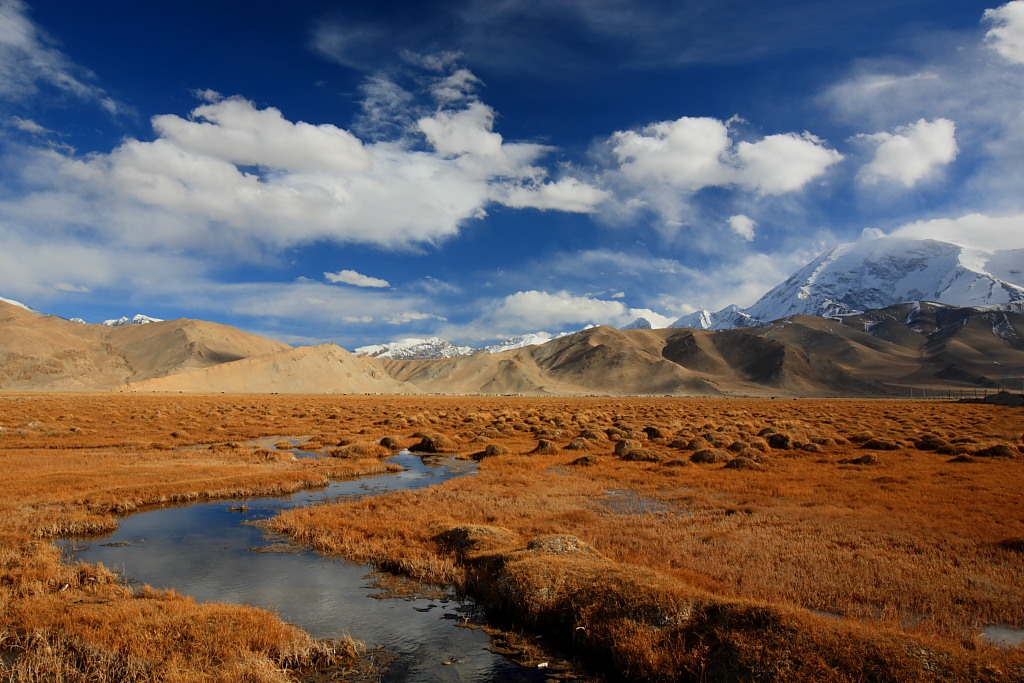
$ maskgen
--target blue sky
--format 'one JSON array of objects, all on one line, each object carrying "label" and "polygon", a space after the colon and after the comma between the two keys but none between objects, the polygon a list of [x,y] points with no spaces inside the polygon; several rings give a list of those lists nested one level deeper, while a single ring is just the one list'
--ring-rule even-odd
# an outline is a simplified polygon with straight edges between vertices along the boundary
[{"label": "blue sky", "polygon": [[1024,247],[1024,0],[1002,4],[956,0],[839,0],[627,2],[623,0],[469,0],[438,2],[296,2],[257,0],[83,3],[0,0],[0,295],[50,313],[95,322],[131,314],[215,320],[297,345],[333,341],[349,348],[411,336],[436,336],[475,345],[520,333],[573,331],[589,324],[625,325],[640,315],[661,326],[693,310],[747,305],[828,246],[881,234],[931,236],[989,250]]}]

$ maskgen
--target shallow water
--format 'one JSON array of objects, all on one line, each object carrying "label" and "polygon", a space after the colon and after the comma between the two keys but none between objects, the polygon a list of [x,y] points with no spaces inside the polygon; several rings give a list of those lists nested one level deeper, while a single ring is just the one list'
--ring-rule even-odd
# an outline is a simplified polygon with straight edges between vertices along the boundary
[{"label": "shallow water", "polygon": [[984,639],[995,645],[1006,647],[1019,647],[1024,646],[1024,630],[1003,625],[991,625],[982,628],[981,633]]},{"label": "shallow water", "polygon": [[[123,518],[117,531],[108,537],[81,542],[65,541],[62,546],[74,558],[116,569],[130,581],[145,583],[157,588],[170,588],[199,600],[255,605],[277,611],[284,620],[300,626],[319,639],[347,634],[371,647],[380,645],[399,656],[384,681],[544,681],[543,671],[526,668],[485,650],[490,639],[480,630],[456,627],[476,607],[455,601],[383,599],[368,597],[378,591],[369,586],[370,566],[353,564],[286,544],[284,538],[266,534],[255,526],[242,524],[266,518],[283,509],[401,489],[421,488],[475,472],[475,463],[447,457],[422,459],[404,452],[392,460],[407,468],[404,472],[332,483],[327,489],[297,493],[290,496],[207,503],[160,509]],[[265,552],[285,548],[291,552]]]}]

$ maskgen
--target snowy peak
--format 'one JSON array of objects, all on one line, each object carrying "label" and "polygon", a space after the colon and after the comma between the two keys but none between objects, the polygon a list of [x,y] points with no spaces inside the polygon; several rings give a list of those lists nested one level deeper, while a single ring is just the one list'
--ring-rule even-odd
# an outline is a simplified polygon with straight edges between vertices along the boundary
[{"label": "snowy peak", "polygon": [[627,325],[620,329],[625,330],[642,329],[647,330],[653,329],[652,323],[647,318],[639,317]]},{"label": "snowy peak", "polygon": [[833,316],[880,308],[906,301],[933,301],[960,306],[984,306],[1024,300],[1024,286],[998,278],[987,271],[987,263],[994,261],[1007,273],[1012,271],[1005,256],[968,248],[945,242],[894,237],[884,237],[855,243],[841,245],[823,254],[766,294],[745,312],[756,319],[768,321],[798,314]]},{"label": "snowy peak", "polygon": [[458,346],[438,337],[424,338],[407,338],[384,344],[359,347],[355,349],[355,355],[360,356],[408,360],[421,359],[451,358],[458,356],[468,355],[474,352],[474,348]]},{"label": "snowy peak", "polygon": [[516,336],[504,341],[479,348],[468,346],[459,346],[438,337],[432,337],[427,339],[407,338],[385,344],[358,347],[353,352],[358,356],[410,360],[449,358],[484,353],[491,354],[545,343],[554,337],[544,332],[538,332]]},{"label": "snowy peak", "polygon": [[542,332],[538,332],[516,336],[505,341],[483,347],[475,351],[478,353],[497,353],[529,346],[543,344],[551,340],[552,336]]},{"label": "snowy peak", "polygon": [[669,328],[678,328],[699,329],[715,331],[729,329],[735,329],[743,327],[753,327],[765,324],[764,322],[749,315],[735,305],[731,305],[721,310],[714,312],[703,310],[683,316],[671,324]]},{"label": "snowy peak", "polygon": [[138,314],[131,318],[123,317],[116,319],[107,320],[102,323],[103,325],[115,327],[129,325],[138,325],[156,322],[163,322],[163,320],[147,316],[140,314]]},{"label": "snowy peak", "polygon": [[767,293],[746,310],[733,306],[714,313],[702,311],[682,317],[670,326],[717,330],[761,324],[798,314],[832,317],[848,315],[871,309],[879,309],[905,302],[930,301],[962,307],[990,307],[1024,302],[1024,250],[988,252],[936,240],[895,237],[882,237],[838,246],[822,254]]}]

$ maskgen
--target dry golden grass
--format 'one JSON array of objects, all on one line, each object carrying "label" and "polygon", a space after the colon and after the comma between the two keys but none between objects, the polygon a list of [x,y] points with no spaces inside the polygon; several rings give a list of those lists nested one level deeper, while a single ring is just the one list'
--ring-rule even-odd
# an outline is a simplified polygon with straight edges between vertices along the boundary
[{"label": "dry golden grass", "polygon": [[[288,681],[298,667],[348,666],[352,644],[320,644],[261,609],[199,604],[173,593],[128,590],[102,567],[63,564],[50,539],[56,535],[110,529],[118,513],[166,503],[287,491],[336,477],[383,470],[381,438],[403,448],[425,443],[481,460],[480,473],[438,487],[287,513],[274,524],[302,541],[424,580],[460,584],[517,622],[567,641],[592,664],[628,678],[656,680],[1020,680],[1024,675],[1021,652],[991,647],[977,637],[977,627],[992,623],[1024,626],[1024,422],[1018,409],[937,402],[278,396],[76,395],[0,394],[0,649],[16,652],[12,680]],[[275,444],[287,437],[333,458],[294,460]],[[744,470],[690,461],[705,450],[743,459]],[[245,442],[266,437],[263,449]]]},{"label": "dry golden grass", "polygon": [[[484,443],[498,445],[510,454],[483,458],[479,475],[423,491],[393,493],[379,499],[287,512],[274,526],[322,549],[431,581],[452,582],[487,596],[490,604],[606,658],[623,674],[648,678],[702,677],[849,680],[879,677],[894,680],[1012,680],[1024,676],[1021,653],[991,648],[978,637],[978,627],[989,624],[1024,626],[1024,424],[1018,409],[936,402],[629,399],[420,399],[437,419],[430,429],[478,454]],[[752,469],[688,464],[691,454],[709,448],[748,457]],[[573,535],[594,553],[528,551],[528,543],[553,534]],[[468,528],[483,536],[461,549],[448,541]],[[542,439],[555,445],[553,455],[536,448]],[[1012,457],[962,457],[989,451]],[[582,461],[579,437],[590,443]],[[398,404],[401,416],[416,409]]]},{"label": "dry golden grass", "polygon": [[321,643],[270,613],[249,607],[200,604],[178,594],[128,590],[105,568],[64,563],[49,539],[61,535],[108,531],[117,526],[114,515],[157,505],[206,499],[282,493],[325,484],[332,478],[383,472],[390,469],[372,449],[346,458],[293,459],[290,453],[245,445],[245,440],[274,436],[304,436],[326,446],[354,436],[365,440],[365,415],[354,422],[325,402],[260,398],[180,398],[103,395],[0,395],[0,609],[0,679],[19,681],[290,681],[301,670],[322,669],[340,672],[357,664],[357,646],[349,641]]}]

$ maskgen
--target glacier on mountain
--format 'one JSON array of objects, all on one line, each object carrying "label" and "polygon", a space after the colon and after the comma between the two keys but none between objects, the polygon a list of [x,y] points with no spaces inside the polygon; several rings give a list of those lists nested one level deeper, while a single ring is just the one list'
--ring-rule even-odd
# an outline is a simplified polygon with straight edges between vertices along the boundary
[{"label": "glacier on mountain", "polygon": [[761,324],[798,314],[834,317],[911,301],[929,301],[964,307],[986,307],[1024,303],[1024,249],[989,252],[935,240],[886,236],[838,246],[822,254],[768,292],[747,309],[731,306],[714,313],[702,311],[684,316],[670,326],[717,330]]}]

